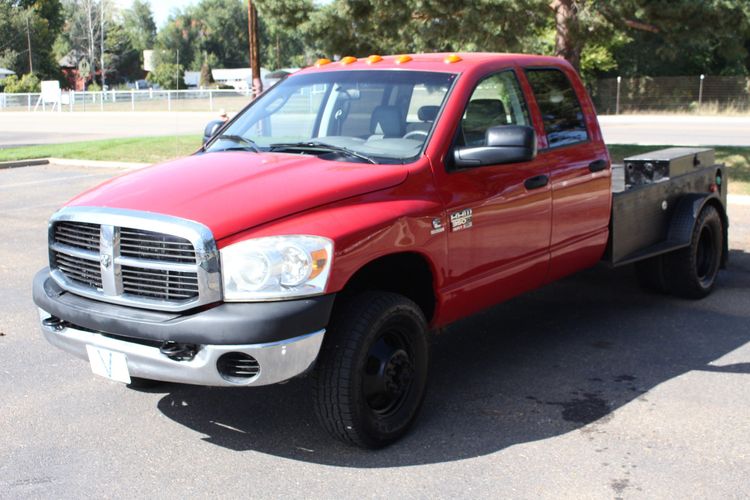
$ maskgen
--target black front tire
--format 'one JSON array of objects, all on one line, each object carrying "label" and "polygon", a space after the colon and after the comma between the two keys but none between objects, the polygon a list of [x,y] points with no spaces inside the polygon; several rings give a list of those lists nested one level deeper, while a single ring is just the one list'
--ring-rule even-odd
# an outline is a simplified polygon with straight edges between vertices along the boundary
[{"label": "black front tire", "polygon": [[664,270],[668,289],[671,294],[685,298],[698,299],[705,297],[713,290],[721,263],[724,233],[721,216],[715,207],[709,205],[703,208],[694,226],[690,246],[664,256]]},{"label": "black front tire", "polygon": [[426,320],[420,308],[412,301],[400,295],[387,292],[365,292],[340,305],[334,314],[312,377],[316,415],[324,428],[334,437],[347,443],[366,448],[380,448],[395,442],[407,432],[416,418],[425,395],[428,375],[429,349]]}]

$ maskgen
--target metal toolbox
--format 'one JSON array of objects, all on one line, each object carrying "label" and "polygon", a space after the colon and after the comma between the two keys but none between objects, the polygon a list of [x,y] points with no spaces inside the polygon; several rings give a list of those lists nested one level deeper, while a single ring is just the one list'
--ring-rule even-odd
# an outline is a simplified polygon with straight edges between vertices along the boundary
[{"label": "metal toolbox", "polygon": [[697,148],[678,147],[659,150],[639,155],[624,158],[625,183],[628,187],[654,183],[673,177],[689,173],[698,168],[713,165],[715,161],[715,154],[713,149],[707,148]]}]

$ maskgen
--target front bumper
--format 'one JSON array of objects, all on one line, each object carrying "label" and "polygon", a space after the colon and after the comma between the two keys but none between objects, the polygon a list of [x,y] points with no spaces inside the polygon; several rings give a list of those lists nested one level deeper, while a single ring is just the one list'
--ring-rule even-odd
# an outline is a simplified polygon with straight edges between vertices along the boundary
[{"label": "front bumper", "polygon": [[[44,336],[50,343],[88,361],[87,345],[124,354],[130,376],[155,380],[209,386],[258,386],[282,382],[307,371],[313,364],[320,350],[334,297],[327,296],[306,300],[269,303],[223,304],[210,309],[184,314],[162,313],[106,304],[62,291],[50,278],[46,269],[35,276],[33,291],[34,300],[38,307]],[[228,353],[242,354],[255,358],[260,368],[253,377],[239,378],[220,372],[218,365],[219,358]],[[176,359],[163,353],[159,346],[166,342],[189,343],[197,348],[194,356]],[[298,317],[299,321],[291,322],[285,312]]]}]

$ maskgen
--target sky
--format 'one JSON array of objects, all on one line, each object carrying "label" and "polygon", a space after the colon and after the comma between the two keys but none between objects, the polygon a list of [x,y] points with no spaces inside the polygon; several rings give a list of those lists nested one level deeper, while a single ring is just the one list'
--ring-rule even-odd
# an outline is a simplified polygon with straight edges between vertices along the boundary
[{"label": "sky", "polygon": [[[158,29],[161,28],[166,22],[171,11],[177,8],[182,9],[187,6],[192,5],[197,3],[197,0],[150,0],[150,4],[154,15],[154,19]],[[132,4],[132,0],[115,0],[115,3],[121,8],[128,8]]]},{"label": "sky", "polygon": [[[187,6],[196,4],[199,0],[149,0],[157,28],[161,28],[166,22],[169,16],[170,12],[176,8],[183,9]],[[132,0],[114,0],[117,5],[121,8],[128,8],[132,4]],[[318,0],[317,4],[326,4],[330,2],[330,0]]]}]

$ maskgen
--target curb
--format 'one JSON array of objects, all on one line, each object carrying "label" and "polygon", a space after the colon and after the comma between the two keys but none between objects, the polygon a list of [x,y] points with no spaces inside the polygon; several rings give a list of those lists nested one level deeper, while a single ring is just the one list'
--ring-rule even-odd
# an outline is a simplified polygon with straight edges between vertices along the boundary
[{"label": "curb", "polygon": [[135,169],[143,168],[152,165],[149,163],[123,162],[109,161],[83,160],[62,158],[48,158],[48,163],[53,165],[68,166],[77,166],[99,168],[112,168]]},{"label": "curb", "polygon": [[5,169],[16,168],[30,166],[45,165],[51,162],[46,158],[36,159],[30,159],[4,162],[0,162],[0,170]]}]

